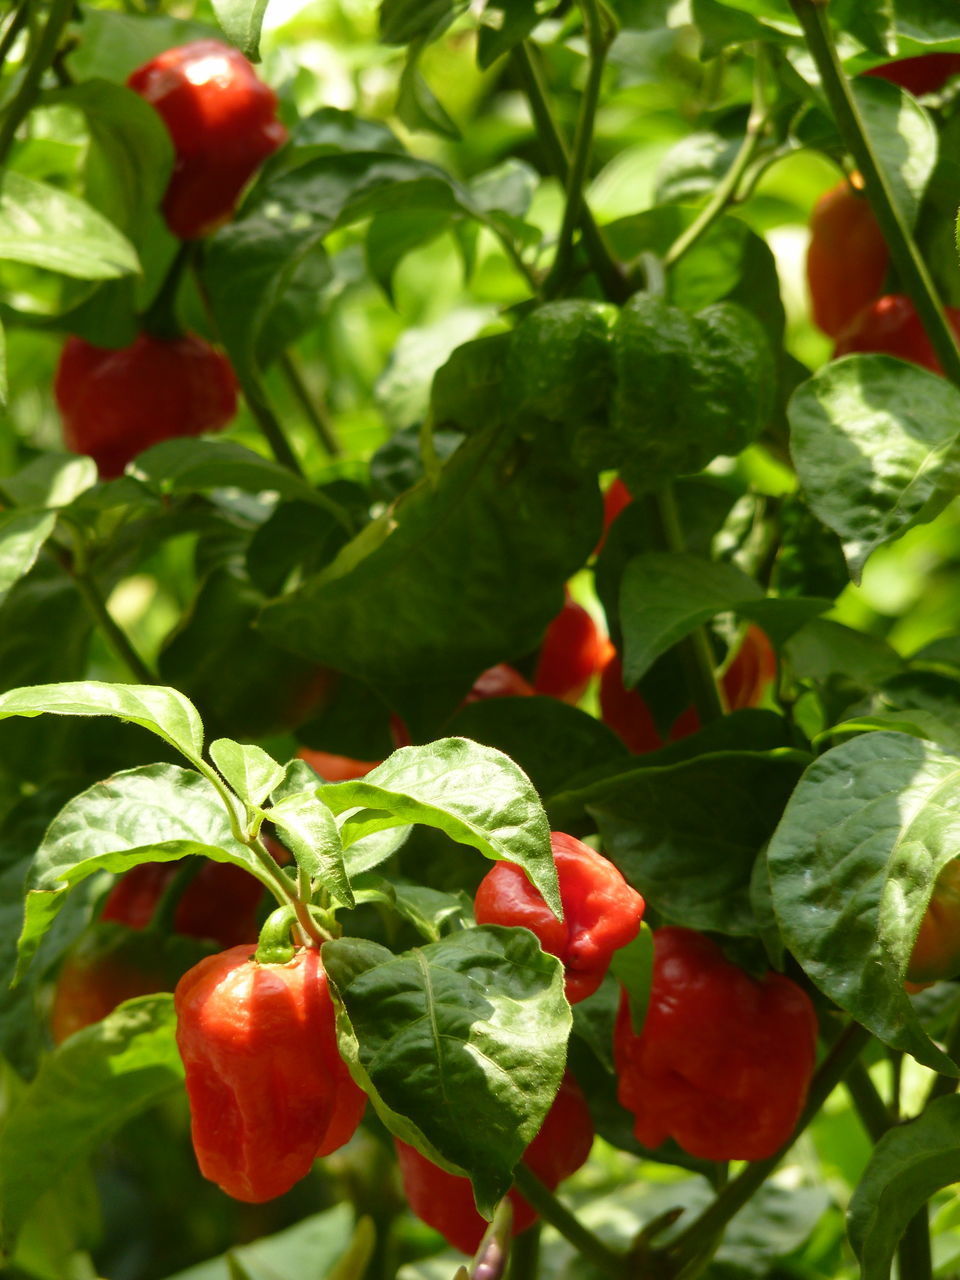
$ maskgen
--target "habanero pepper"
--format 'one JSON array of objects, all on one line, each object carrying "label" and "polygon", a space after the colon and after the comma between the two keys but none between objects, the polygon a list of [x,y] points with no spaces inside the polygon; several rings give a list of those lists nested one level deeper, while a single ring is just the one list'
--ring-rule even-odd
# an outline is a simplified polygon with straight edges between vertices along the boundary
[{"label": "habanero pepper", "polygon": [[[873,353],[884,354],[912,362],[934,373],[942,374],[942,367],[912,301],[906,295],[890,294],[878,299],[862,310],[839,338],[834,349],[834,358],[853,353]],[[960,308],[946,307],[945,312],[948,322],[960,340]]]},{"label": "habanero pepper", "polygon": [[217,40],[205,39],[167,50],[137,69],[128,77],[127,85],[157,109],[171,137],[175,152],[174,169],[162,204],[169,229],[182,240],[206,236],[232,217],[239,195],[262,162],[286,140],[287,130],[277,118],[276,93],[260,80],[251,64],[239,51]]},{"label": "habanero pepper", "polygon": [[880,78],[904,88],[916,96],[938,91],[950,77],[960,73],[960,53],[931,53],[896,60],[866,71],[865,75]]},{"label": "habanero pepper", "polygon": [[769,970],[759,981],[729,962],[716,942],[688,928],[668,926],[654,931],[654,965],[649,1005],[640,1035],[633,1030],[626,993],[622,998],[613,1041],[619,1101],[634,1114],[636,1139],[652,1151],[670,1136],[692,1156],[713,1160],[756,1160],[771,1156],[789,1141],[805,1102],[815,1063],[817,1020],[809,996],[789,978]]},{"label": "habanero pepper", "polygon": [[559,832],[551,832],[551,843],[565,920],[559,921],[519,865],[499,861],[483,879],[476,892],[474,904],[476,923],[526,927],[537,936],[543,950],[558,957],[564,963],[566,996],[570,1003],[576,1003],[598,990],[614,953],[638,935],[645,905],[642,896],[631,887],[613,863],[572,836]]},{"label": "habanero pepper", "polygon": [[284,1194],[309,1172],[315,1159],[337,1150],[353,1136],[362,1116],[367,1098],[352,1079],[337,1047],[334,1007],[319,951],[302,948],[287,964],[259,963],[254,957],[256,943],[233,948],[202,961],[181,978],[174,995],[178,1047],[185,1067],[193,1143],[201,1173],[235,1199],[258,1204]]},{"label": "habanero pepper", "polygon": [[821,196],[814,207],[810,222],[810,238],[806,262],[806,273],[814,323],[828,336],[838,338],[864,308],[882,292],[889,261],[889,252],[872,210],[864,195],[848,181],[844,180]]},{"label": "habanero pepper", "polygon": [[536,694],[554,697],[575,705],[581,698],[593,676],[599,672],[607,659],[609,644],[588,611],[574,601],[566,590],[564,606],[546,629],[539,653],[533,683]]},{"label": "habanero pepper", "polygon": [[920,925],[906,972],[906,981],[915,989],[960,975],[960,860],[954,859],[945,866],[938,876],[929,904]]},{"label": "habanero pepper", "polygon": [[[467,1254],[475,1252],[488,1225],[476,1210],[470,1179],[444,1171],[402,1140],[394,1139],[405,1193],[411,1209],[416,1216],[439,1232],[454,1247]],[[594,1129],[583,1093],[573,1077],[567,1073],[539,1132],[524,1152],[523,1163],[551,1190],[587,1162],[593,1142]],[[515,1189],[507,1193],[513,1206],[513,1235],[526,1231],[536,1220],[537,1213]]]}]

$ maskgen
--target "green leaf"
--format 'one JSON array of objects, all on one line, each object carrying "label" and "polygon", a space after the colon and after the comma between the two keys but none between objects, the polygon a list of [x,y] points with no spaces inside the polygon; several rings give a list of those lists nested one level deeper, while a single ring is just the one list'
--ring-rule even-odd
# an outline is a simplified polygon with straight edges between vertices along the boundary
[{"label": "green leaf", "polygon": [[288,795],[268,811],[269,820],[278,828],[281,837],[313,884],[325,886],[340,905],[354,907],[354,897],[344,865],[344,852],[339,829],[332,810],[317,797],[316,790]]},{"label": "green leaf", "polygon": [[348,813],[340,828],[345,847],[380,829],[419,822],[439,829],[458,842],[473,847],[490,859],[511,861],[522,867],[559,918],[562,912],[546,816],[533,786],[517,764],[500,751],[460,738],[447,738],[421,747],[402,747],[362,779],[322,786],[317,793],[336,814]]},{"label": "green leaf", "polygon": [[796,390],[788,407],[793,457],[806,497],[815,514],[841,537],[851,574],[857,582],[872,551],[938,514],[960,483],[960,455],[955,447],[960,410],[960,392],[945,379],[906,362],[879,355],[855,355],[829,363]]},{"label": "green leaf", "polygon": [[563,992],[562,966],[527,931],[489,926],[462,931],[433,944],[396,956],[377,944],[358,939],[342,939],[324,944],[322,962],[334,986],[338,1007],[338,1038],[343,1055],[389,1130],[454,1172],[466,1172],[473,1180],[478,1207],[487,1218],[512,1182],[512,1170],[539,1128],[561,1081],[572,1019]]},{"label": "green leaf", "polygon": [[911,226],[915,223],[922,198],[936,163],[938,146],[937,129],[930,115],[912,96],[896,86],[877,78],[854,77],[851,81],[851,87],[868,135],[890,184],[895,199],[904,217]]},{"label": "green leaf", "polygon": [[0,720],[13,716],[32,717],[47,713],[71,716],[110,716],[139,725],[162,738],[194,764],[202,763],[203,727],[200,718],[191,702],[174,688],[85,681],[32,686],[13,690],[0,696]]},{"label": "green leaf", "polygon": [[443,934],[465,926],[466,921],[473,922],[472,902],[467,892],[448,893],[418,885],[371,874],[354,883],[357,902],[379,902],[388,906],[409,923],[429,942],[438,942]]},{"label": "green leaf", "polygon": [[466,7],[466,0],[381,0],[379,11],[379,28],[381,41],[388,44],[406,44],[420,37],[430,37],[438,34],[451,22],[458,12]]},{"label": "green leaf", "polygon": [[140,272],[140,264],[134,248],[115,226],[82,200],[56,188],[29,178],[8,169],[0,178],[0,258],[28,264],[68,276],[88,280],[104,280]]},{"label": "green leaf", "polygon": [[468,432],[481,431],[502,420],[503,414],[501,389],[507,353],[513,335],[498,333],[477,338],[457,347],[435,373],[431,387],[431,406],[434,424]]},{"label": "green leaf", "polygon": [[653,934],[649,926],[644,923],[635,939],[614,953],[610,966],[611,972],[627,993],[632,1027],[636,1035],[640,1033],[644,1024],[652,984],[654,951]]},{"label": "green leaf", "polygon": [[0,478],[0,490],[15,506],[60,508],[69,506],[74,500],[97,483],[97,468],[92,458],[66,454],[45,453],[36,458],[14,474]]},{"label": "green leaf", "polygon": [[941,1097],[929,1104],[918,1118],[889,1130],[877,1143],[850,1203],[848,1218],[849,1239],[860,1262],[862,1280],[887,1280],[898,1243],[909,1221],[937,1191],[960,1180],[960,1096]]},{"label": "green leaf", "polygon": [[223,801],[211,783],[190,769],[160,764],[123,771],[75,796],[52,821],[38,849],[28,878],[18,977],[23,974],[43,937],[64,905],[69,890],[97,870],[120,872],[140,863],[173,861],[188,855],[200,855],[241,866],[270,888],[276,879],[251,850],[233,836]]},{"label": "green leaf", "polygon": [[419,60],[425,46],[425,37],[411,44],[400,80],[396,108],[399,119],[412,131],[428,131],[449,139],[458,140],[461,135],[455,123],[430,88],[419,69]]},{"label": "green leaf", "polygon": [[175,439],[162,442],[139,455],[135,464],[135,474],[164,494],[187,494],[229,487],[252,493],[273,491],[288,499],[326,505],[328,500],[308,483],[285,467],[230,440]]},{"label": "green leaf", "polygon": [[256,62],[260,59],[259,45],[263,18],[267,5],[267,0],[213,0],[213,6],[217,19],[228,38],[250,60]]},{"label": "green leaf", "polygon": [[0,511],[0,604],[5,598],[11,587],[31,569],[47,539],[53,531],[57,517],[51,511]]},{"label": "green leaf", "polygon": [[530,34],[541,18],[536,0],[491,0],[482,12],[477,51],[477,61],[480,68],[486,70],[499,57],[509,52]]},{"label": "green leaf", "polygon": [[45,1059],[36,1078],[23,1092],[0,1133],[0,1207],[5,1243],[9,1247],[36,1201],[65,1170],[91,1153],[130,1118],[182,1088],[183,1071],[174,1037],[173,997],[165,994],[130,1000],[100,1022],[74,1035]]},{"label": "green leaf", "polygon": [[9,391],[6,344],[6,332],[1,322],[0,325],[0,409],[6,408]]},{"label": "green leaf", "polygon": [[239,797],[252,806],[259,806],[284,779],[285,769],[265,751],[256,745],[239,743],[229,739],[217,739],[210,744],[209,753],[217,768]]},{"label": "green leaf", "polygon": [[227,1253],[177,1273],[168,1280],[232,1280],[232,1266],[238,1263],[252,1280],[277,1280],[277,1276],[320,1277],[330,1280],[338,1260],[348,1245],[355,1216],[351,1205],[344,1203],[320,1213],[311,1215],[279,1232],[261,1237],[249,1243],[232,1247]]},{"label": "green leaf", "polygon": [[501,393],[505,416],[521,423],[530,418],[578,425],[605,417],[613,375],[612,330],[617,318],[616,307],[583,299],[569,299],[545,304],[526,316],[511,334],[507,348]]},{"label": "green leaf", "polygon": [[834,674],[840,674],[864,688],[877,688],[903,668],[903,660],[889,644],[880,638],[845,626],[830,619],[816,618],[797,631],[786,644],[786,654],[795,674],[800,678],[821,681]]},{"label": "green leaf", "polygon": [[815,985],[885,1043],[908,1052],[934,1070],[957,1076],[960,1071],[923,1031],[902,983],[919,927],[940,870],[956,856],[960,814],[960,760],[904,733],[868,733],[827,752],[808,768],[790,801],[767,852],[773,901],[785,943]]}]

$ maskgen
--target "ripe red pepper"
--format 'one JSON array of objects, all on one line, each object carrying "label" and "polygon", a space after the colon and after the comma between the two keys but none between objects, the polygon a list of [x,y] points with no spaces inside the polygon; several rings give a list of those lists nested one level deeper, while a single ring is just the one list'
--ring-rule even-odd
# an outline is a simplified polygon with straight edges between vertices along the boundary
[{"label": "ripe red pepper", "polygon": [[183,240],[203,237],[231,218],[240,193],[262,162],[286,140],[287,130],[276,117],[277,97],[259,78],[251,64],[237,49],[210,38],[167,50],[134,71],[127,80],[128,86],[153,105],[165,123],[175,148],[174,168],[162,205],[170,231]]},{"label": "ripe red pepper", "polygon": [[177,1044],[185,1066],[193,1144],[201,1172],[235,1199],[257,1204],[282,1195],[309,1172],[314,1160],[338,1149],[351,1138],[360,1121],[367,1097],[353,1081],[337,1048],[334,1007],[318,950],[303,949],[287,964],[259,964],[253,957],[255,943],[231,949],[202,961],[183,976],[176,988]]},{"label": "ripe red pepper", "polygon": [[597,990],[608,968],[614,952],[638,935],[645,901],[628,883],[612,862],[573,837],[560,832],[551,832],[551,844],[565,919],[559,922],[519,865],[503,861],[496,863],[477,888],[474,905],[477,923],[527,927],[537,936],[544,951],[558,957],[565,966],[567,1000],[575,1004]]},{"label": "ripe red pepper", "polygon": [[[240,867],[230,864],[207,861],[184,889],[173,914],[173,931],[186,936],[211,939],[226,949],[257,935],[257,911],[263,892],[261,882]],[[184,866],[179,862],[140,864],[121,876],[107,896],[101,915],[102,920],[118,922],[136,930],[147,928],[153,919],[161,897]]]},{"label": "ripe red pepper", "polygon": [[[942,374],[942,368],[911,299],[904,295],[895,294],[883,296],[864,309],[840,337],[835,346],[834,357],[855,353],[876,353],[885,354],[915,363],[933,372]],[[946,316],[955,333],[960,339],[960,308],[947,307]]]},{"label": "ripe red pepper", "polygon": [[564,606],[547,628],[541,646],[534,678],[534,691],[539,694],[554,697],[574,704],[579,701],[594,674],[601,670],[608,655],[609,644],[587,610],[575,602],[567,591]]},{"label": "ripe red pepper", "polygon": [[[694,707],[688,707],[676,718],[665,740],[659,733],[650,710],[642,696],[636,689],[627,689],[623,683],[621,659],[614,651],[601,673],[599,700],[603,722],[613,729],[632,753],[641,754],[660,749],[668,743],[678,741],[698,731],[700,727],[699,715]],[[758,627],[752,625],[747,628],[739,649],[720,680],[729,711],[758,706],[777,672],[776,655],[765,633]]]},{"label": "ripe red pepper", "polygon": [[906,973],[906,980],[916,988],[960,975],[960,861],[955,859],[947,864],[940,873],[917,936]]},{"label": "ripe red pepper", "polygon": [[55,1044],[59,1044],[76,1032],[103,1019],[125,1000],[171,989],[178,975],[170,973],[162,958],[144,947],[142,934],[110,924],[106,929],[98,925],[83,935],[67,955],[58,972],[50,1014],[50,1029]]},{"label": "ripe red pepper", "polygon": [[366,761],[304,747],[298,751],[297,755],[307,763],[327,782],[336,782],[361,778],[378,765],[381,761]]},{"label": "ripe red pepper", "polygon": [[[477,1212],[469,1179],[452,1174],[438,1167],[405,1142],[394,1139],[406,1197],[414,1214],[443,1235],[450,1244],[468,1255],[475,1252],[488,1225]],[[539,1132],[527,1148],[522,1161],[551,1190],[585,1163],[592,1147],[594,1130],[584,1096],[575,1080],[567,1074]],[[508,1194],[513,1207],[513,1235],[526,1230],[536,1221],[537,1213],[515,1189]]]},{"label": "ripe red pepper", "polygon": [[665,927],[654,932],[654,962],[650,1001],[641,1033],[634,1033],[625,993],[622,999],[613,1041],[619,1101],[635,1115],[635,1135],[643,1145],[653,1150],[670,1136],[690,1155],[711,1160],[761,1159],[772,1155],[790,1139],[804,1104],[814,1067],[817,1023],[811,1000],[791,979],[770,971],[759,981],[727,961],[717,943],[687,928]]},{"label": "ripe red pepper", "polygon": [[830,337],[838,338],[861,310],[881,293],[888,266],[889,254],[882,234],[866,198],[846,180],[823,194],[815,205],[810,222],[810,237],[806,267],[813,319],[819,328]]},{"label": "ripe red pepper", "polygon": [[632,503],[633,498],[622,479],[617,475],[604,493],[603,523],[601,536],[594,550],[594,556],[599,555],[605,542],[608,530],[613,522],[623,509]]},{"label": "ripe red pepper", "polygon": [[932,53],[897,60],[871,69],[863,74],[880,78],[905,88],[915,96],[938,91],[950,77],[960,73],[960,53]]},{"label": "ripe red pepper", "polygon": [[63,346],[55,377],[54,392],[63,423],[65,445],[75,452],[92,455],[103,478],[117,477],[138,453],[164,440],[222,430],[235,415],[237,404],[236,380],[227,358],[194,334],[166,340],[143,331],[130,346],[120,349],[100,348],[72,335]]}]

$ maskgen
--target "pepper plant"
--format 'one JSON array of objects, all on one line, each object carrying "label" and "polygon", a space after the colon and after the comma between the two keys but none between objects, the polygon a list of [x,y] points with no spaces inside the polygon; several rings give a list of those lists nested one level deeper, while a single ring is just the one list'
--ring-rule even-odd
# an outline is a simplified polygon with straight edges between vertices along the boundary
[{"label": "pepper plant", "polygon": [[0,18],[0,1017],[0,1248],[10,1275],[34,1280],[313,1277],[319,1280],[927,1278],[959,1274],[960,939],[960,518],[960,259],[960,14],[948,0],[309,0],[12,0]]}]

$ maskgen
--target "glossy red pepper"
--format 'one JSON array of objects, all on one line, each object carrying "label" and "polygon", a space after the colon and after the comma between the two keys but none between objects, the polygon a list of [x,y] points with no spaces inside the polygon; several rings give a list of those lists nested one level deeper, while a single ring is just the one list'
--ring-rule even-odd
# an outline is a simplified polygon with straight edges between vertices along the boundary
[{"label": "glossy red pepper", "polygon": [[643,1145],[654,1150],[670,1136],[689,1154],[709,1160],[762,1159],[772,1155],[790,1140],[805,1101],[814,1067],[818,1023],[809,997],[792,979],[770,971],[759,981],[727,961],[717,943],[687,928],[665,927],[654,932],[654,963],[650,1001],[641,1033],[635,1034],[624,994],[615,1030],[614,1051],[619,1101],[635,1115],[634,1134]]},{"label": "glossy red pepper", "polygon": [[303,747],[296,754],[307,763],[327,782],[336,782],[361,778],[378,765],[381,761],[367,761]]},{"label": "glossy red pepper", "polygon": [[[911,299],[904,295],[894,294],[881,297],[863,310],[838,340],[834,352],[835,357],[855,353],[876,353],[885,354],[915,363],[935,373],[942,373],[942,368]],[[954,331],[960,339],[960,308],[948,307],[946,311],[947,318]]]},{"label": "glossy red pepper", "polygon": [[916,988],[960,975],[960,860],[955,859],[947,864],[940,873],[917,935],[906,974],[906,980]]},{"label": "glossy red pepper", "polygon": [[806,269],[813,319],[819,328],[830,337],[838,338],[860,311],[881,293],[889,262],[889,254],[882,234],[866,198],[846,180],[820,196],[811,216]]},{"label": "glossy red pepper", "polygon": [[594,556],[599,555],[605,542],[608,530],[620,512],[633,502],[633,496],[621,478],[616,476],[604,493],[603,518],[603,523],[601,536],[594,550]]},{"label": "glossy red pepper", "polygon": [[[257,910],[263,895],[263,886],[256,878],[240,867],[231,864],[206,861],[184,889],[175,908],[172,921],[174,931],[185,936],[211,939],[226,948],[257,935]],[[101,915],[102,920],[117,922],[137,930],[147,928],[153,919],[160,899],[183,868],[182,862],[140,864],[121,876],[108,894]]]},{"label": "glossy red pepper", "polygon": [[581,698],[593,676],[602,669],[608,655],[609,643],[587,610],[575,602],[567,591],[564,606],[547,628],[539,653],[533,684],[534,691],[538,694],[554,697],[575,704]]},{"label": "glossy red pepper", "polygon": [[881,78],[904,88],[915,95],[938,91],[950,77],[960,73],[960,53],[931,53],[897,60],[871,69],[865,75]]},{"label": "glossy red pepper", "polygon": [[177,1043],[185,1067],[193,1143],[201,1173],[236,1199],[258,1204],[283,1194],[308,1173],[315,1159],[335,1151],[350,1139],[358,1125],[367,1099],[350,1076],[337,1048],[334,1007],[318,950],[304,949],[287,964],[259,964],[253,957],[256,943],[234,948],[201,961],[182,978],[176,987]]},{"label": "glossy red pepper", "polygon": [[[441,1169],[406,1143],[394,1139],[406,1197],[414,1214],[443,1235],[450,1244],[468,1255],[475,1252],[488,1225],[476,1209],[470,1181]],[[584,1164],[589,1156],[594,1136],[592,1121],[582,1091],[569,1073],[565,1078],[538,1134],[526,1149],[523,1161],[551,1191]],[[513,1207],[513,1235],[526,1230],[536,1221],[537,1213],[515,1189],[508,1193]]]},{"label": "glossy red pepper", "polygon": [[510,862],[497,862],[477,888],[474,905],[477,923],[522,926],[534,932],[544,950],[564,962],[566,995],[571,1004],[584,999],[597,989],[607,971],[614,952],[638,936],[645,900],[630,886],[612,862],[573,837],[561,832],[551,832],[551,843],[565,920],[559,921],[520,867]]},{"label": "glossy red pepper", "polygon": [[287,139],[286,129],[276,116],[277,97],[238,50],[213,39],[205,39],[167,50],[134,71],[127,80],[128,86],[152,104],[161,116],[171,136],[175,151],[174,169],[162,205],[170,230],[183,240],[207,235],[231,217],[241,192],[262,162]]},{"label": "glossy red pepper", "polygon": [[201,338],[191,335],[165,340],[142,331],[132,345],[121,349],[100,348],[72,335],[64,345],[55,376],[54,393],[63,423],[64,442],[71,451],[92,455],[103,478],[118,476],[137,454],[164,440],[222,430],[235,415],[237,406],[236,380],[228,360]]}]

